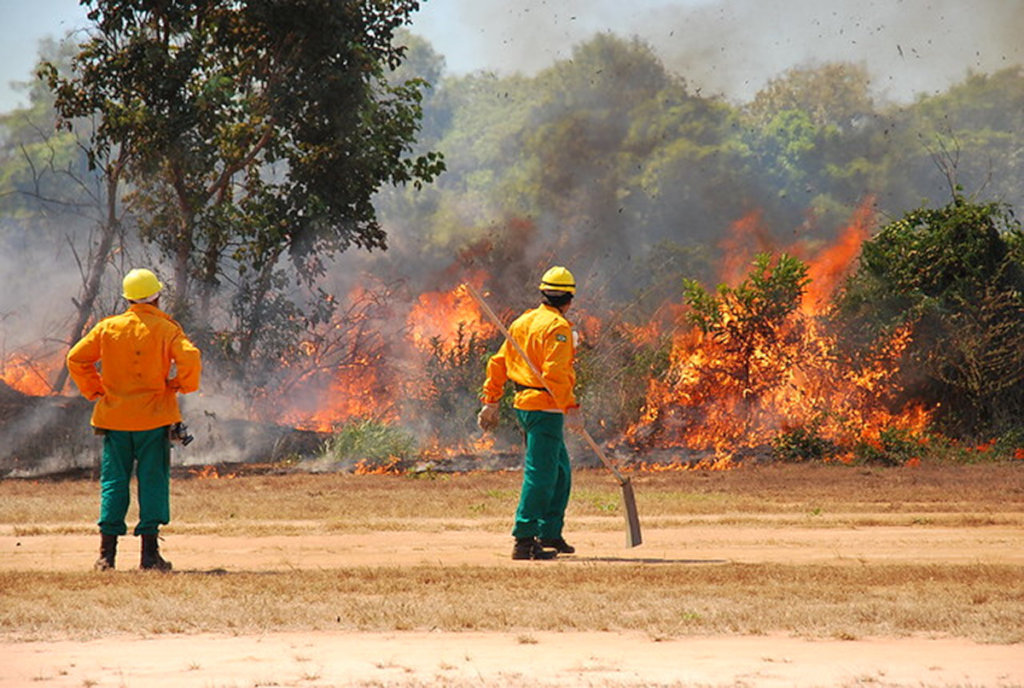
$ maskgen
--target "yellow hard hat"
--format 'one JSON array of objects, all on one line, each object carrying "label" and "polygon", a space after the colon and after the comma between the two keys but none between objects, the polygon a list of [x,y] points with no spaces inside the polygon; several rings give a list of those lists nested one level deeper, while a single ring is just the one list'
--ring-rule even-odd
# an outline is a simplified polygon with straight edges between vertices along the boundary
[{"label": "yellow hard hat", "polygon": [[575,294],[576,288],[575,280],[571,272],[563,266],[554,266],[547,270],[542,277],[539,287],[540,291],[556,291],[567,292],[571,294]]},{"label": "yellow hard hat", "polygon": [[136,301],[148,299],[162,290],[163,286],[152,271],[145,269],[133,269],[124,276],[122,284],[123,290],[123,297],[130,301]]}]

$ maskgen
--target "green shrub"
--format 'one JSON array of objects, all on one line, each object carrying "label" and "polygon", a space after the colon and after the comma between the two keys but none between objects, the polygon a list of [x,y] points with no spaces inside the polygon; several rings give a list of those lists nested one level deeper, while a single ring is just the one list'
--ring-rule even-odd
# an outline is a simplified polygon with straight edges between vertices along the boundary
[{"label": "green shrub", "polygon": [[[480,407],[480,392],[487,360],[500,346],[501,340],[497,338],[485,339],[467,331],[464,325],[459,323],[454,341],[446,341],[435,337],[430,340],[428,356],[424,367],[430,387],[425,394],[416,399],[417,409],[413,414],[429,420],[437,440],[447,443],[460,441],[477,432],[476,415]],[[505,418],[506,426],[510,418]]]},{"label": "green shrub", "polygon": [[908,430],[897,428],[887,428],[880,432],[878,441],[860,441],[854,449],[855,458],[864,463],[891,466],[900,466],[912,459],[919,458],[922,450],[921,442]]},{"label": "green shrub", "polygon": [[915,210],[883,227],[871,240],[864,242],[857,271],[850,277],[836,305],[850,346],[866,346],[873,340],[890,338],[893,330],[910,326],[911,340],[901,359],[901,386],[907,396],[935,409],[935,428],[953,437],[998,436],[1013,428],[1024,414],[1024,263],[1021,252],[1024,236],[1011,208],[1001,203],[975,203],[957,194],[944,208]]},{"label": "green shrub", "polygon": [[820,461],[835,455],[838,449],[832,441],[822,436],[816,424],[806,427],[802,426],[785,430],[775,437],[771,442],[773,458],[779,461],[788,462]]},{"label": "green shrub", "polygon": [[324,456],[338,464],[349,467],[359,465],[368,468],[384,468],[405,461],[413,457],[417,449],[416,440],[411,434],[391,424],[370,420],[358,420],[342,427],[325,443]]}]

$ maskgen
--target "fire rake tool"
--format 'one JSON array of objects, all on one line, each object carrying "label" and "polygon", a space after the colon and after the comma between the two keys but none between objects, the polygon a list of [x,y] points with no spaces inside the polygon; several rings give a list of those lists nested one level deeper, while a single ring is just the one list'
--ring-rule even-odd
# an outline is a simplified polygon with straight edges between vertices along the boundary
[{"label": "fire rake tool", "polygon": [[[632,548],[642,544],[642,539],[638,513],[633,489],[630,479],[624,476],[596,442],[585,428],[580,428],[580,434],[601,461],[613,474],[621,486],[626,526],[626,546]],[[505,326],[479,293],[472,285],[464,282],[464,287],[478,304],[484,313],[499,329],[510,344],[514,347],[518,354],[529,366],[532,372],[550,394],[552,394],[539,370]]]}]

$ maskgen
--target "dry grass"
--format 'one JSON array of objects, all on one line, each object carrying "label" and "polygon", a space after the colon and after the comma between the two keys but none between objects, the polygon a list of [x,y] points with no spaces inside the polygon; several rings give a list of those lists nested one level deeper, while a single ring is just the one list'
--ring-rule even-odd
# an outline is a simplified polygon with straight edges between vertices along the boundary
[{"label": "dry grass", "polygon": [[[898,564],[733,564],[671,562],[634,565],[590,560],[573,566],[529,566],[515,569],[491,566],[344,566],[322,571],[97,575],[92,572],[0,572],[0,634],[10,638],[97,637],[112,633],[263,632],[277,630],[509,630],[528,638],[531,630],[642,630],[656,639],[695,634],[762,634],[782,631],[806,637],[841,638],[916,635],[965,637],[988,642],[1024,642],[1024,566],[972,563],[960,565]],[[904,522],[972,529],[994,524],[1024,525],[1024,463],[964,467],[927,465],[916,469],[868,470],[834,466],[775,466],[716,473],[658,473],[633,476],[646,528],[693,522],[722,524],[724,534],[734,522],[781,529],[788,527],[861,528]],[[332,475],[259,475],[173,481],[174,533],[250,534],[361,530],[401,530],[426,519],[432,528],[507,531],[519,490],[516,472],[424,477]],[[0,482],[0,528],[9,533],[94,533],[98,486],[90,481],[43,482]],[[618,488],[605,472],[579,471],[569,518],[621,529],[621,520],[604,518],[618,509]]]},{"label": "dry grass", "polygon": [[362,630],[530,631],[641,630],[658,639],[695,634],[763,634],[782,631],[800,636],[850,639],[872,636],[932,635],[966,637],[985,642],[1024,642],[1024,575],[1019,567],[983,565],[946,566],[910,565],[855,567],[764,565],[691,566],[673,564],[631,567],[599,565],[524,568],[511,577],[505,567],[358,567],[333,570],[260,573],[96,576],[90,573],[0,573],[3,607],[0,630],[5,636],[34,639],[59,636],[96,637],[119,632],[149,634],[210,632],[249,633],[282,630]]},{"label": "dry grass", "polygon": [[[926,513],[933,523],[1024,525],[1024,462],[967,466],[938,465],[896,469],[870,469],[831,465],[778,465],[715,471],[643,473],[632,476],[645,520],[653,525],[710,521],[735,524],[763,522],[767,517],[784,523],[813,517],[824,526],[920,519]],[[259,523],[317,522],[331,529],[402,529],[411,521],[435,518],[456,528],[474,527],[494,521],[504,530],[517,501],[520,476],[517,472],[449,474],[411,476],[332,474],[239,475],[214,479],[179,477],[172,482],[172,506],[176,533],[215,524],[219,533],[241,521],[246,528]],[[7,481],[0,481],[0,527],[39,528],[79,528],[93,533],[98,506],[98,487],[94,481]],[[604,470],[576,471],[570,517],[608,516],[619,508],[619,488]]]}]

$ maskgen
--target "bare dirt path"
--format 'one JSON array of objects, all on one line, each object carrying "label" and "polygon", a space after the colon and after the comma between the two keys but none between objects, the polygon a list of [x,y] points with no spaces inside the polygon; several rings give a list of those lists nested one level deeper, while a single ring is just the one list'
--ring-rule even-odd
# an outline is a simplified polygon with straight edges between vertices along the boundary
[{"label": "bare dirt path", "polygon": [[888,639],[847,641],[810,641],[778,636],[752,637],[693,637],[660,642],[641,634],[595,633],[532,633],[527,636],[498,633],[336,633],[318,632],[249,636],[199,635],[145,638],[112,638],[81,643],[67,641],[0,645],[0,656],[4,657],[0,684],[3,688],[140,686],[166,688],[377,686],[751,686],[766,687],[857,686],[1024,686],[1024,647],[993,646],[948,639]]},{"label": "bare dirt path", "polygon": [[[703,564],[756,563],[975,563],[1024,565],[1024,528],[1001,526],[970,528],[901,526],[772,528],[770,524],[761,527],[701,526],[647,529],[642,546],[626,550],[620,531],[576,531],[568,535],[580,553],[549,564],[570,565],[596,561],[630,564],[683,563]],[[508,535],[467,530],[441,531],[418,530],[328,534],[313,530],[307,535],[257,536],[178,535],[169,527],[162,549],[178,571],[249,571],[309,569],[328,569],[340,566],[487,565],[523,566],[510,560],[511,539]],[[97,535],[13,535],[10,528],[0,528],[0,570],[72,571],[86,569],[97,553]],[[138,544],[135,538],[122,538],[118,568],[129,568],[137,563]]]}]

